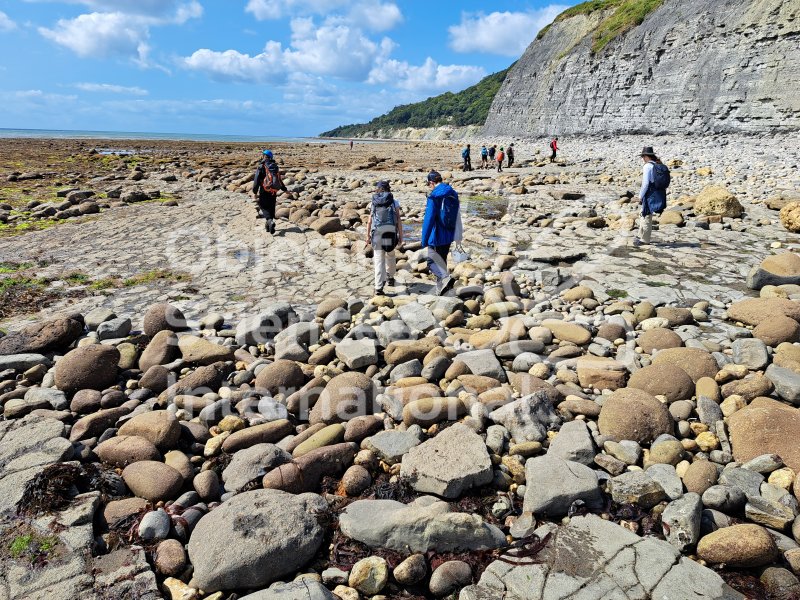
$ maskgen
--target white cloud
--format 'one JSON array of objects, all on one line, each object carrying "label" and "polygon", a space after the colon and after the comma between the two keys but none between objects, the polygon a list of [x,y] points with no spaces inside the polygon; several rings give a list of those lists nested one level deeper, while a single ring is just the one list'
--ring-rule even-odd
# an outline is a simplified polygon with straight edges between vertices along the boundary
[{"label": "white cloud", "polygon": [[207,49],[199,49],[190,56],[183,59],[183,65],[187,68],[205,73],[213,79],[223,81],[254,82],[270,82],[281,83],[285,78],[285,69],[282,51],[280,43],[269,41],[262,53],[253,56],[233,50],[218,52]]},{"label": "white cloud", "polygon": [[376,1],[359,2],[352,7],[348,17],[353,23],[361,25],[367,29],[374,31],[387,31],[392,29],[403,22],[404,18],[402,13],[397,5],[393,3],[383,3]]},{"label": "white cloud", "polygon": [[7,14],[1,11],[0,12],[0,32],[8,32],[13,30],[17,28],[17,24],[9,18]]},{"label": "white cloud", "polygon": [[44,37],[71,50],[81,57],[89,57],[130,56],[140,67],[156,67],[149,59],[151,48],[148,43],[151,26],[180,25],[193,18],[197,18],[203,14],[202,6],[195,0],[188,2],[169,1],[160,3],[156,0],[145,0],[140,3],[129,0],[114,2],[107,0],[81,0],[81,3],[102,8],[115,6],[121,9],[111,12],[94,12],[80,15],[72,19],[61,19],[51,28],[41,27],[37,30]]},{"label": "white cloud", "polygon": [[[161,20],[183,22],[188,19],[201,16],[203,9],[198,0],[59,0],[72,4],[79,4],[98,12],[117,12],[132,15],[136,15]],[[24,0],[31,3],[52,2],[52,0]],[[183,21],[180,20],[179,16],[183,16]]]},{"label": "white cloud", "polygon": [[58,44],[66,47],[82,57],[104,57],[112,55],[140,55],[139,50],[140,45],[149,35],[148,27],[143,21],[121,13],[90,13],[81,15],[73,19],[63,19],[58,21],[53,29],[39,27],[39,33]]},{"label": "white cloud", "polygon": [[[37,89],[32,89],[30,90],[20,90],[10,93],[11,97],[39,104],[57,104],[61,102],[73,102],[79,98],[75,95],[69,95],[48,93]],[[7,97],[8,97],[8,94],[2,94]]]},{"label": "white cloud", "polygon": [[392,47],[391,41],[387,40],[377,43],[366,37],[359,29],[341,24],[326,24],[316,29],[311,19],[294,19],[292,23],[292,38],[291,47],[284,52],[287,65],[290,69],[312,74],[329,75],[359,81],[367,77],[375,61],[388,54]]},{"label": "white cloud", "polygon": [[451,47],[456,51],[465,53],[478,52],[515,57],[520,56],[542,28],[551,23],[556,16],[568,8],[564,5],[552,4],[541,9],[525,12],[494,12],[487,15],[483,13],[472,14],[464,13],[460,24],[451,26],[449,30]]},{"label": "white cloud", "polygon": [[487,75],[482,67],[462,65],[440,65],[429,56],[421,66],[410,65],[407,61],[388,60],[382,61],[374,67],[370,73],[368,82],[374,84],[388,84],[398,88],[421,93],[429,93],[449,91],[457,91],[475,83]]},{"label": "white cloud", "polygon": [[398,6],[393,2],[383,2],[379,0],[358,0],[354,2],[350,0],[283,0],[279,2],[272,0],[249,0],[245,10],[251,13],[259,20],[274,20],[283,18],[313,15],[329,15],[341,12],[334,18],[352,25],[373,31],[386,31],[392,29],[403,21],[403,16]]},{"label": "white cloud", "polygon": [[136,96],[144,96],[148,95],[148,91],[139,87],[128,87],[119,85],[102,83],[77,83],[74,87],[87,92],[107,93],[118,94],[124,94]]}]

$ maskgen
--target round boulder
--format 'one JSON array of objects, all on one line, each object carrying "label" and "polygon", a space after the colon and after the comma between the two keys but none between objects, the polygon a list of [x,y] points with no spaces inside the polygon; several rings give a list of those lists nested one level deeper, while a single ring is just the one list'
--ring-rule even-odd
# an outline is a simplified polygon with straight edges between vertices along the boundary
[{"label": "round boulder", "polygon": [[705,187],[696,198],[694,206],[695,212],[700,215],[717,215],[732,218],[739,218],[744,214],[744,209],[737,199],[732,193],[722,186],[713,185]]},{"label": "round boulder", "polygon": [[739,568],[749,568],[761,566],[773,562],[778,557],[779,553],[775,540],[765,528],[754,524],[741,524],[722,528],[707,535],[700,540],[697,547],[697,554],[703,559],[712,564],[724,564],[728,567]]},{"label": "round boulder", "polygon": [[69,352],[56,363],[55,376],[56,387],[66,393],[71,393],[83,389],[103,390],[116,382],[120,354],[116,347],[95,344],[75,349]]},{"label": "round boulder", "polygon": [[796,201],[786,204],[780,211],[780,220],[782,225],[789,231],[795,233],[800,232],[800,202]]},{"label": "round boulder", "polygon": [[181,434],[180,423],[170,411],[160,410],[139,414],[127,421],[119,428],[118,435],[123,436],[138,436],[144,438],[162,450],[172,449],[176,447]]},{"label": "round boulder", "polygon": [[661,434],[673,434],[673,420],[666,405],[660,402],[647,392],[633,388],[625,388],[616,391],[605,401],[601,409],[598,424],[601,433],[615,440],[631,440],[641,443],[650,443]]},{"label": "round boulder", "polygon": [[709,352],[696,348],[672,348],[658,351],[653,360],[654,365],[670,364],[678,367],[685,371],[695,383],[700,379],[704,377],[714,378],[719,370],[717,362]]},{"label": "round boulder", "polygon": [[374,414],[375,410],[374,398],[375,394],[375,386],[371,378],[362,373],[356,372],[348,372],[335,376],[326,386],[312,410],[309,417],[311,424],[323,422],[328,423],[346,422],[355,417]]},{"label": "round boulder", "polygon": [[124,467],[129,464],[145,460],[158,461],[161,457],[159,451],[153,443],[143,437],[122,435],[108,439],[96,447],[95,452],[103,462],[119,467]]},{"label": "round boulder", "polygon": [[261,369],[256,377],[255,384],[256,389],[261,390],[266,390],[269,394],[274,396],[279,393],[283,393],[287,396],[303,386],[305,382],[305,377],[302,370],[295,362],[283,359],[279,359]]},{"label": "round boulder", "polygon": [[152,502],[172,499],[176,497],[180,491],[184,481],[180,473],[173,468],[163,463],[154,461],[140,461],[129,465],[123,470],[122,477],[129,488],[136,496]]},{"label": "round boulder", "polygon": [[629,379],[628,387],[643,390],[654,396],[661,395],[665,396],[670,403],[678,400],[691,399],[694,393],[695,385],[691,378],[683,369],[671,364],[653,364],[634,372]]},{"label": "round boulder", "polygon": [[793,319],[785,316],[778,315],[768,320],[764,320],[755,327],[753,331],[753,336],[762,341],[769,346],[776,347],[783,342],[787,342],[791,343],[800,341],[800,324]]},{"label": "round boulder", "polygon": [[656,328],[643,332],[638,338],[637,342],[644,352],[652,355],[654,351],[672,348],[678,348],[683,346],[683,340],[679,335],[670,329],[662,328]]},{"label": "round boulder", "polygon": [[157,333],[164,330],[176,331],[181,331],[187,328],[186,321],[184,316],[180,309],[167,303],[159,303],[151,306],[147,311],[144,317],[143,326],[143,331],[147,336],[152,337]]}]

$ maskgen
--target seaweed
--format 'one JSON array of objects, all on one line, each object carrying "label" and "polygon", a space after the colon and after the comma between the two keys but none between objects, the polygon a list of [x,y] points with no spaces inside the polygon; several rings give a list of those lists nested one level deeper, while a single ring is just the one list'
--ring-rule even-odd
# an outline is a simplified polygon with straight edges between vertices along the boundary
[{"label": "seaweed", "polygon": [[32,517],[60,511],[68,507],[72,500],[77,494],[92,491],[99,491],[104,502],[116,495],[116,482],[109,477],[108,471],[104,471],[95,464],[77,465],[62,463],[55,463],[45,468],[26,484],[21,499],[17,502],[16,511],[18,515]]}]

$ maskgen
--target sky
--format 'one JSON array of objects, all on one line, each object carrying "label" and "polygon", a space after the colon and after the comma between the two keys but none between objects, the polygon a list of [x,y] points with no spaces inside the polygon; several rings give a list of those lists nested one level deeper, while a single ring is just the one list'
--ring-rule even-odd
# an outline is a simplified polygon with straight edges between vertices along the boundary
[{"label": "sky", "polygon": [[365,122],[400,104],[414,102],[448,91],[459,91],[512,64],[546,24],[575,0],[555,4],[544,0],[483,2],[467,0],[0,0],[0,128],[82,130],[269,136],[311,136],[340,125]]}]

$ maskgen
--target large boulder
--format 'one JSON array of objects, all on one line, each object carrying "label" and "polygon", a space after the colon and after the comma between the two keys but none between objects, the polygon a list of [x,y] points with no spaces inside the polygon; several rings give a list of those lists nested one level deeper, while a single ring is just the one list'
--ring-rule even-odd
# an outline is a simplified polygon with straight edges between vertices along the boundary
[{"label": "large boulder", "polygon": [[289,360],[281,359],[263,367],[259,372],[254,384],[257,390],[261,390],[273,396],[279,393],[284,393],[286,397],[304,385],[305,381],[305,376],[297,363]]},{"label": "large boulder", "polygon": [[509,432],[516,443],[528,441],[542,442],[547,436],[547,432],[556,428],[561,424],[561,420],[554,408],[546,392],[540,391],[498,408],[490,413],[490,418],[496,423],[504,426]]},{"label": "large boulder", "polygon": [[453,511],[447,503],[430,496],[423,496],[408,504],[390,500],[359,500],[350,504],[340,516],[339,521],[342,532],[349,537],[374,548],[384,548],[402,553],[415,552],[451,552],[484,550],[502,547],[505,543],[505,537],[496,526],[486,523],[477,515]]},{"label": "large boulder", "polygon": [[374,400],[376,391],[374,381],[365,374],[358,372],[348,372],[335,376],[326,386],[319,399],[310,412],[309,419],[312,424],[323,422],[328,423],[346,422],[355,417],[374,414],[376,408]]},{"label": "large boulder", "polygon": [[387,364],[394,365],[401,364],[416,359],[422,361],[427,354],[433,349],[441,346],[441,340],[437,337],[431,336],[416,340],[406,340],[392,341],[387,347],[384,354],[384,358]]},{"label": "large boulder", "polygon": [[225,346],[213,343],[203,338],[190,335],[186,335],[179,338],[178,344],[183,360],[188,363],[192,363],[204,365],[209,365],[217,362],[234,360],[234,352],[232,348]]},{"label": "large boulder", "polygon": [[181,434],[180,423],[172,412],[164,410],[158,410],[139,414],[122,424],[117,433],[121,436],[137,436],[147,440],[163,451],[176,448]]},{"label": "large boulder", "polygon": [[762,566],[772,562],[779,556],[780,552],[772,535],[763,527],[753,524],[741,524],[722,528],[712,532],[700,539],[697,548],[698,556],[709,563],[716,564],[724,564],[728,567],[735,568],[749,568]]},{"label": "large boulder", "polygon": [[225,484],[225,490],[232,492],[239,492],[252,482],[260,479],[270,470],[291,460],[291,455],[273,444],[261,443],[234,453],[231,461],[222,474],[222,479]]},{"label": "large boulder", "polygon": [[204,366],[198,368],[181,379],[172,385],[159,395],[159,402],[166,402],[179,395],[194,395],[201,396],[205,393],[212,391],[214,392],[218,391],[227,374],[233,369],[230,363],[224,363],[220,362],[212,365]]},{"label": "large boulder", "polygon": [[157,333],[164,330],[176,331],[184,331],[187,327],[185,318],[181,310],[167,303],[160,303],[150,306],[144,316],[143,325],[143,331],[147,336],[152,337]]},{"label": "large boulder", "polygon": [[471,429],[459,422],[441,432],[436,437],[410,449],[402,460],[400,478],[408,481],[412,488],[421,493],[432,493],[445,498],[457,498],[468,489],[485,485],[492,481],[493,473],[492,464],[485,444],[482,438]]},{"label": "large boulder", "polygon": [[732,218],[739,218],[744,214],[744,209],[737,199],[732,193],[722,186],[712,185],[705,188],[699,193],[695,200],[694,208],[696,213],[700,215],[715,215]]},{"label": "large boulder", "polygon": [[735,460],[743,463],[762,454],[778,454],[784,463],[796,472],[800,471],[800,445],[796,444],[800,436],[800,410],[768,398],[756,398],[746,407],[734,413],[729,419],[730,439]]},{"label": "large boulder", "polygon": [[671,364],[665,363],[649,365],[637,371],[632,374],[628,383],[628,387],[643,390],[654,396],[664,395],[670,403],[678,400],[691,399],[694,394],[695,384],[690,376],[681,368]]},{"label": "large boulder", "polygon": [[779,316],[788,317],[800,322],[800,303],[791,300],[780,298],[750,298],[732,304],[727,311],[728,319],[735,321],[739,321],[747,325],[757,326],[763,321],[772,319]]},{"label": "large boulder", "polygon": [[188,554],[194,569],[191,586],[209,593],[221,590],[249,589],[262,587],[274,581],[295,573],[313,558],[323,541],[323,529],[318,519],[327,509],[327,502],[317,494],[302,494],[297,496],[276,490],[254,490],[236,495],[200,519],[193,531],[188,546]]},{"label": "large boulder", "polygon": [[781,223],[784,227],[784,228],[793,233],[797,233],[800,232],[800,201],[794,201],[787,204],[781,208],[779,214]]},{"label": "large boulder", "polygon": [[139,359],[139,369],[144,372],[157,365],[164,365],[173,361],[178,355],[178,338],[176,334],[169,330],[162,330],[155,334],[142,353]]},{"label": "large boulder", "polygon": [[7,355],[33,353],[42,353],[67,347],[80,337],[83,332],[83,324],[75,319],[64,318],[55,320],[32,324],[20,330],[0,338],[0,355]]},{"label": "large boulder", "polygon": [[146,460],[129,464],[122,472],[123,479],[132,492],[139,497],[152,502],[173,499],[178,495],[184,482],[183,478],[179,471],[161,462]]},{"label": "large boulder", "polygon": [[235,336],[236,342],[241,345],[250,345],[263,344],[271,340],[291,322],[297,320],[297,315],[291,305],[285,302],[277,302],[266,308],[262,313],[243,320],[238,323]]},{"label": "large boulder", "polygon": [[638,338],[637,342],[644,352],[652,355],[654,351],[672,348],[678,348],[683,346],[683,340],[678,334],[671,330],[666,328],[655,328],[643,332]]},{"label": "large boulder", "polygon": [[579,499],[591,510],[601,508],[603,501],[596,472],[588,466],[548,455],[528,459],[525,465],[526,487],[523,510],[539,515],[558,518],[566,515],[571,505]]},{"label": "large boulder", "polygon": [[704,377],[714,378],[719,370],[719,366],[714,358],[709,352],[696,348],[669,348],[657,352],[652,362],[653,365],[661,365],[666,364],[675,366],[680,368],[688,374],[695,383],[700,379]]},{"label": "large boulder", "polygon": [[335,477],[340,475],[352,464],[359,445],[352,442],[345,442],[315,449],[269,471],[264,477],[262,484],[265,489],[277,489],[296,494],[313,491],[319,488],[322,478],[326,476]]},{"label": "large boulder", "polygon": [[775,286],[789,284],[800,284],[800,255],[793,252],[786,252],[779,254],[769,256],[763,260],[760,266],[753,267],[748,276],[747,283],[748,287],[755,290],[759,290],[766,285],[771,285]]},{"label": "large boulder", "polygon": [[650,443],[661,434],[673,434],[673,420],[667,407],[645,391],[633,388],[625,388],[614,392],[603,404],[598,421],[598,425],[601,433],[616,440],[630,440],[642,443]]},{"label": "large boulder", "polygon": [[96,344],[74,349],[57,361],[55,372],[55,386],[66,393],[71,393],[83,389],[102,390],[116,383],[120,354],[116,347]]},{"label": "large boulder", "polygon": [[145,460],[152,461],[158,461],[162,458],[155,445],[144,437],[120,435],[109,439],[101,443],[96,447],[95,452],[103,462],[119,467],[125,467],[129,464]]}]

